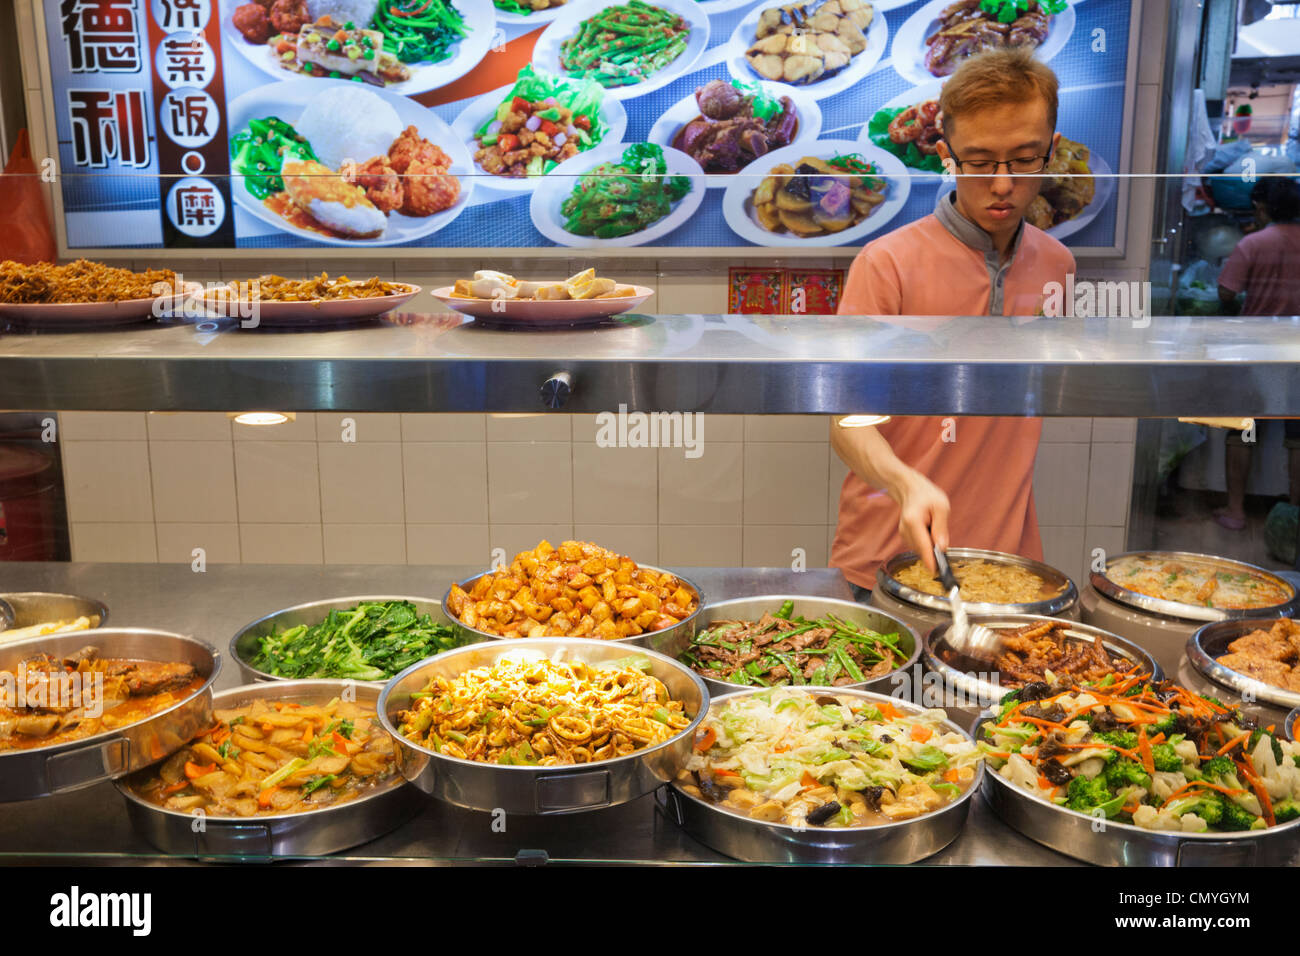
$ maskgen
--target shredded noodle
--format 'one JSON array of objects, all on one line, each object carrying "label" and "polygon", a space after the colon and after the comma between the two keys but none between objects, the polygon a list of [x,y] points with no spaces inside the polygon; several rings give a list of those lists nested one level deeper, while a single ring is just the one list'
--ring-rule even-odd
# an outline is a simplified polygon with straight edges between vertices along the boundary
[{"label": "shredded noodle", "polygon": [[113,267],[83,259],[62,266],[45,263],[26,265],[9,260],[0,263],[0,304],[75,304],[109,302],[151,298],[158,295],[158,285],[176,288],[176,274],[170,269],[153,269],[138,273],[128,269]]}]

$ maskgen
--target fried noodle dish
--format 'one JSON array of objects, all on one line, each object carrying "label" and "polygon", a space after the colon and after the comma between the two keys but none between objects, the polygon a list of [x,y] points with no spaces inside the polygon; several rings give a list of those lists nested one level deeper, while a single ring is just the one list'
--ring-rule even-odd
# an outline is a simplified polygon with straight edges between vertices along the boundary
[{"label": "fried noodle dish", "polygon": [[0,262],[0,304],[68,304],[99,303],[152,298],[158,295],[156,287],[161,284],[175,290],[177,275],[170,269],[153,269],[138,273],[128,269],[113,267],[83,259],[64,265],[41,263],[26,265],[9,260]]},{"label": "fried noodle dish", "polygon": [[404,284],[385,281],[377,277],[354,281],[345,275],[332,278],[323,271],[319,276],[305,279],[290,279],[275,275],[263,275],[258,278],[207,291],[207,296],[219,300],[297,302],[373,298],[401,294],[411,290]]},{"label": "fried noodle dish", "polygon": [[377,720],[373,708],[335,698],[323,704],[257,700],[246,706],[215,709],[216,725],[160,765],[140,772],[131,781],[131,789],[143,798],[166,809],[192,813],[198,809],[209,815],[251,817],[311,811],[359,798],[394,780],[397,765],[393,740]]},{"label": "fried noodle dish", "polygon": [[506,657],[491,666],[472,669],[452,678],[434,676],[425,689],[412,695],[415,704],[398,715],[399,732],[413,742],[447,756],[487,763],[546,766],[579,764],[616,758],[665,742],[689,726],[691,719],[661,681],[639,668],[649,662],[632,658],[600,664]]},{"label": "fried noodle dish", "polygon": [[[1036,602],[1059,594],[1063,588],[1050,586],[1041,576],[1020,566],[994,563],[982,560],[957,560],[951,561],[951,569],[960,582],[960,595],[965,602],[1015,604]],[[942,584],[918,561],[896,572],[894,576],[901,584],[932,595],[946,596]]]}]

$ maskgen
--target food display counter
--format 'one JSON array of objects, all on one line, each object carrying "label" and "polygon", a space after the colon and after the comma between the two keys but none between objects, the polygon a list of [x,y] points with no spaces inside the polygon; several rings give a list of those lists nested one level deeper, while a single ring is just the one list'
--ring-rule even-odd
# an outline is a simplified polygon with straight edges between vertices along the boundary
[{"label": "food display counter", "polygon": [[525,332],[455,315],[394,313],[359,327],[316,331],[241,329],[237,320],[154,322],[107,332],[61,332],[0,337],[0,407],[18,409],[217,411],[279,409],[391,412],[539,412],[551,407],[572,413],[628,410],[766,414],[1020,415],[1117,417],[1280,416],[1300,414],[1300,320],[1263,318],[1041,319],[1004,317],[891,317],[888,322],[865,317],[626,314],[594,328]]},{"label": "food display counter", "polygon": [[[0,408],[112,410],[190,410],[287,409],[373,411],[599,412],[623,405],[640,410],[812,414],[848,413],[998,415],[1300,415],[1300,337],[1287,321],[1168,318],[1151,320],[968,318],[879,320],[861,317],[625,316],[596,328],[527,335],[455,316],[398,314],[362,327],[290,333],[175,320],[108,333],[30,333],[0,337]],[[224,656],[217,692],[242,683],[229,643],[251,621],[289,607],[351,595],[407,595],[435,600],[483,569],[445,566],[333,567],[212,565],[200,573],[185,565],[11,563],[3,568],[3,592],[62,592],[104,601],[116,628],[151,628],[200,638]],[[557,818],[461,809],[448,802],[424,798],[410,821],[339,853],[290,855],[305,861],[726,863],[729,859],[687,835],[662,789],[618,805]],[[0,816],[0,861],[90,864],[120,861],[190,862],[217,857],[197,839],[193,853],[162,853],[134,827],[119,789],[107,781],[86,789],[6,805]],[[981,794],[972,792],[966,820],[951,843],[924,860],[928,865],[1063,865],[1078,862],[1024,836],[997,816]],[[710,604],[760,594],[853,599],[839,571],[717,568],[686,571]],[[1184,632],[1172,630],[1141,645],[1167,676],[1201,693],[1214,691],[1187,663]],[[961,728],[970,728],[977,710],[955,705],[948,712]],[[271,858],[251,839],[239,858]],[[906,675],[919,682],[924,664]]]}]

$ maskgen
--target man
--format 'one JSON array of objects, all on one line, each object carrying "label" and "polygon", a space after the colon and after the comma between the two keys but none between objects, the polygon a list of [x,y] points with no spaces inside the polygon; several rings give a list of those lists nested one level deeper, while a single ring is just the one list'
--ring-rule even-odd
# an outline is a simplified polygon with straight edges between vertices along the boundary
[{"label": "man", "polygon": [[[1300,187],[1290,178],[1268,176],[1257,182],[1250,193],[1258,230],[1241,239],[1225,263],[1218,279],[1219,295],[1226,311],[1234,312],[1239,293],[1245,293],[1242,315],[1285,317],[1300,315],[1300,218]],[[1225,460],[1226,506],[1213,512],[1217,523],[1228,530],[1241,531],[1246,527],[1245,497],[1252,456],[1252,445],[1245,443],[1239,433],[1227,430]],[[1288,419],[1285,423],[1285,446],[1287,450],[1291,503],[1300,505],[1300,420]]]},{"label": "man", "polygon": [[[957,174],[955,191],[941,196],[934,213],[866,244],[851,266],[839,314],[960,316],[973,314],[1030,315],[1040,313],[1048,282],[1063,282],[1074,269],[1074,259],[1065,247],[1022,219],[1044,180],[1039,177],[1056,145],[1057,77],[1025,48],[1003,48],[968,58],[945,84],[939,97],[944,137],[937,150],[948,171]],[[891,555],[906,548],[918,551],[933,570],[933,545],[989,548],[1042,558],[1032,494],[1032,474],[1042,422],[1036,418],[898,418],[878,427],[849,428],[831,420],[831,445],[850,468],[841,491],[839,520],[831,557],[862,598],[873,585],[876,569]]]}]

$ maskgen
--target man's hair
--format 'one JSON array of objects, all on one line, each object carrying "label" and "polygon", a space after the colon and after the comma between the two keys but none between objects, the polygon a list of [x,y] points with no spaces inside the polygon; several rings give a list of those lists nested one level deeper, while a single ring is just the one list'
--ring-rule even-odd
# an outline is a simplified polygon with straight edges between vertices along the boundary
[{"label": "man's hair", "polygon": [[1294,179],[1277,176],[1264,176],[1254,186],[1251,193],[1251,200],[1264,206],[1271,220],[1275,222],[1291,222],[1300,217],[1300,187]]},{"label": "man's hair", "polygon": [[951,133],[955,122],[960,116],[1007,104],[1023,104],[1039,98],[1046,103],[1050,126],[1055,131],[1058,106],[1058,79],[1051,69],[1033,56],[1033,46],[1014,46],[997,48],[966,58],[944,85],[940,95],[940,105],[945,131]]}]

